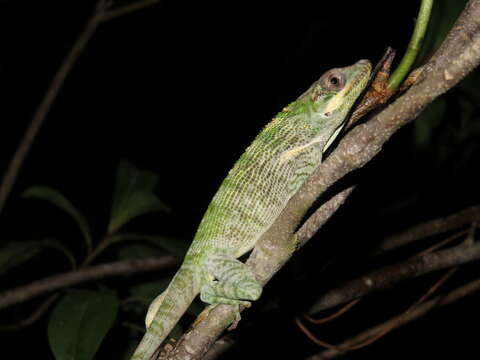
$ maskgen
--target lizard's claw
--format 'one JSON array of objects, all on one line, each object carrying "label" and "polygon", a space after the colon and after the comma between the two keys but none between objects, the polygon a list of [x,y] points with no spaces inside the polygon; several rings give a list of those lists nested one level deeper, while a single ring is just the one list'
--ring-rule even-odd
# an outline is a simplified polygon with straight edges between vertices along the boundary
[{"label": "lizard's claw", "polygon": [[235,319],[233,323],[228,327],[228,331],[232,331],[232,330],[236,329],[236,328],[238,324],[241,319],[240,310],[240,305],[231,305],[234,307],[235,315]]},{"label": "lizard's claw", "polygon": [[251,303],[243,300],[242,305],[239,304],[235,305],[231,305],[234,307],[235,315],[235,319],[234,321],[228,328],[229,331],[236,329],[236,328],[238,324],[241,319],[240,310],[240,306],[242,306],[246,308],[249,308],[251,305]]}]

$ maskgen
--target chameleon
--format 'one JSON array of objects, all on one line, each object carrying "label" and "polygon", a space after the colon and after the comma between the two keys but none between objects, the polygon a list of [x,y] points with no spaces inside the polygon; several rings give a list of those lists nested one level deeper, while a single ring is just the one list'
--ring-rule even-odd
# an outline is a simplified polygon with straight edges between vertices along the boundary
[{"label": "chameleon", "polygon": [[361,60],[350,66],[332,69],[326,72],[316,81],[296,100],[288,105],[267,124],[237,161],[224,180],[208,206],[182,264],[165,291],[151,303],[146,319],[147,329],[131,360],[148,360],[152,358],[161,344],[198,294],[202,301],[213,306],[217,304],[227,304],[235,307],[237,322],[240,318],[240,306],[247,307],[261,296],[262,288],[251,271],[238,258],[253,249],[257,241],[273,223],[291,198],[322,161],[322,156],[339,134],[356,100],[367,86],[371,72],[371,63],[367,60]]}]

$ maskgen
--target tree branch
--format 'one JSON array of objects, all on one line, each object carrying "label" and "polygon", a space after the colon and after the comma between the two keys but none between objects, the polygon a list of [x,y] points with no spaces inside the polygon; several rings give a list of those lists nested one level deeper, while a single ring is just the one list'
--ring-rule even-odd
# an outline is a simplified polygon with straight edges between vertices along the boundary
[{"label": "tree branch", "polygon": [[49,87],[35,113],[4,175],[0,189],[0,212],[2,211],[6,201],[15,181],[19,171],[34,140],[43,122],[59,92],[67,76],[96,30],[100,19],[105,9],[104,5],[104,0],[99,0],[94,13],[88,21],[67,55],[58,69]]},{"label": "tree branch", "polygon": [[388,266],[344,283],[323,295],[312,307],[309,313],[312,314],[347,302],[375,291],[391,287],[397,283],[404,280],[418,277],[427,273],[454,266],[480,259],[480,243],[461,245],[448,249],[416,257],[402,263]]},{"label": "tree branch", "polygon": [[[385,322],[369,329],[337,345],[340,347],[345,348],[351,347],[372,337],[386,329],[398,328],[429,313],[433,308],[447,305],[459,300],[464,297],[480,290],[480,278],[455,289],[445,296],[439,296],[429,301],[424,302],[409,312],[404,313]],[[343,354],[343,352],[339,352],[335,350],[328,349],[307,358],[309,360],[320,360],[331,359]]]},{"label": "tree branch", "polygon": [[49,296],[38,308],[34,310],[32,314],[23,320],[17,321],[13,324],[9,325],[0,325],[0,331],[19,331],[30,326],[40,319],[43,315],[43,314],[49,310],[51,305],[53,305],[58,298],[60,293],[56,293]]},{"label": "tree branch", "polygon": [[435,219],[412,227],[406,230],[385,238],[379,245],[378,252],[383,251],[387,251],[433,235],[439,234],[456,229],[464,225],[466,225],[480,218],[480,206],[474,206],[445,217]]},{"label": "tree branch", "polygon": [[[351,186],[337,194],[325,203],[311,215],[307,221],[303,224],[296,234],[298,241],[298,247],[303,246],[316,232],[336,211],[345,201],[351,193],[355,186]],[[233,345],[233,340],[226,335],[212,344],[203,358],[204,359],[215,359]]]},{"label": "tree branch", "polygon": [[48,88],[24,134],[22,139],[11,160],[6,170],[0,185],[0,213],[1,213],[27,155],[39,130],[52,106],[68,75],[88,43],[94,34],[99,24],[122,15],[125,15],[154,4],[158,1],[150,0],[146,0],[116,9],[109,10],[111,2],[107,0],[99,0],[96,5],[94,13],[87,22],[83,30],[76,40],[55,74]]},{"label": "tree branch", "polygon": [[[297,245],[298,237],[292,235],[307,210],[319,196],[334,183],[348,173],[363,166],[378,153],[385,142],[401,127],[416,118],[426,105],[455,85],[480,63],[480,58],[480,0],[471,0],[460,17],[441,48],[428,64],[416,84],[389,106],[369,121],[354,128],[340,143],[335,151],[323,162],[292,199],[274,224],[261,238],[247,262],[261,284],[265,284],[285,263],[293,253]],[[234,320],[234,314],[229,306],[221,305],[215,307],[204,320],[197,322],[191,330],[185,334],[166,358],[182,358],[197,359],[201,358],[218,336]]]},{"label": "tree branch", "polygon": [[0,309],[8,307],[25,301],[45,293],[69,286],[89,281],[119,275],[126,275],[174,267],[179,264],[178,260],[172,256],[162,256],[164,257],[122,261],[89,267],[54,276],[33,282],[27,285],[23,286],[4,292],[0,294]]}]

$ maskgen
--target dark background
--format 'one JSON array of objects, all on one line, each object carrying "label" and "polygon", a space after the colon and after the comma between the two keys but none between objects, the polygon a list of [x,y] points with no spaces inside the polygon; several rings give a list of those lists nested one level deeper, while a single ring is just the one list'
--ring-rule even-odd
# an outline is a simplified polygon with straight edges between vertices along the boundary
[{"label": "dark background", "polygon": [[[87,216],[96,235],[101,236],[108,221],[116,167],[122,158],[159,174],[158,196],[174,210],[169,214],[152,214],[132,222],[129,229],[191,239],[206,207],[230,167],[264,124],[329,68],[349,65],[362,58],[377,62],[389,45],[403,54],[411,34],[420,1],[393,2],[389,8],[367,1],[245,1],[167,2],[101,24],[66,81],[34,143],[0,219],[2,239],[16,242],[52,234],[80,253],[79,235],[62,212],[42,202],[22,200],[19,194],[31,185],[49,185],[61,191]],[[320,350],[299,332],[292,319],[306,310],[315,296],[342,280],[396,259],[364,264],[362,254],[385,234],[404,229],[412,224],[447,214],[478,203],[478,101],[468,121],[463,119],[462,94],[479,88],[465,85],[444,96],[446,107],[437,123],[427,135],[413,123],[400,130],[372,162],[346,179],[340,186],[357,183],[359,188],[332,220],[269,285],[258,307],[248,311],[235,335],[241,340],[228,356],[258,358],[266,354],[300,359]],[[5,0],[0,2],[0,117],[1,121],[0,164],[5,169],[54,73],[92,13],[95,1],[37,1]],[[478,296],[474,295],[398,330],[365,349],[347,354],[346,358],[368,358],[441,357],[480,355],[476,344],[479,332]],[[420,281],[408,282],[389,292],[371,296],[348,315],[316,330],[321,338],[335,343],[404,310],[441,275],[437,273]],[[44,319],[27,329],[4,336],[3,351],[31,342],[39,359],[52,357],[47,344]],[[5,280],[6,288],[66,270],[65,264],[45,256]],[[117,341],[127,336],[119,326],[109,333],[99,354],[122,353]],[[437,26],[455,19],[455,9],[439,1],[434,15]],[[7,310],[9,319],[25,317],[36,305],[32,302]],[[476,272],[468,265],[452,282],[457,285]],[[27,355],[30,348],[22,348],[20,358]]]}]

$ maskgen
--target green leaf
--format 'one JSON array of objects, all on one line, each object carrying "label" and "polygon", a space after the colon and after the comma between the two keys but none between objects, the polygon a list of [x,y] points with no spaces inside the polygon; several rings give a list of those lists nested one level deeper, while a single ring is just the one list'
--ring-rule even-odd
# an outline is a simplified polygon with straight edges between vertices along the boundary
[{"label": "green leaf", "polygon": [[155,173],[145,170],[140,170],[130,163],[123,160],[119,165],[117,172],[110,222],[108,226],[108,234],[114,233],[129,221],[138,216],[156,211],[161,211],[168,212],[170,209],[162,202],[156,196],[153,191],[158,182],[158,177]]},{"label": "green leaf", "polygon": [[57,304],[53,310],[49,320],[48,329],[48,337],[49,343],[56,360],[89,360],[93,358],[107,332],[113,325],[117,315],[119,304],[116,295],[110,292],[97,292],[81,290],[67,293]]},{"label": "green leaf", "polygon": [[73,217],[80,229],[85,240],[88,254],[90,253],[92,248],[92,239],[90,229],[85,218],[74,206],[74,205],[59,192],[51,187],[43,186],[33,186],[24,191],[22,195],[23,198],[32,199],[30,198],[45,200],[55,205],[66,212]]},{"label": "green leaf", "polygon": [[0,249],[0,274],[4,274],[12,268],[21,265],[40,253],[43,248],[51,248],[59,251],[67,257],[73,268],[76,268],[76,261],[71,251],[54,239],[49,239],[42,241],[25,241],[8,243]]}]

